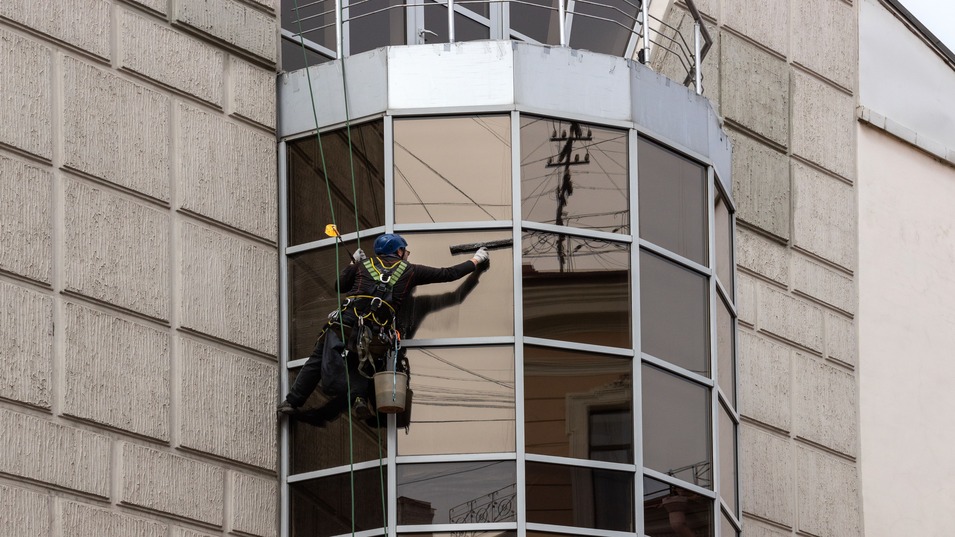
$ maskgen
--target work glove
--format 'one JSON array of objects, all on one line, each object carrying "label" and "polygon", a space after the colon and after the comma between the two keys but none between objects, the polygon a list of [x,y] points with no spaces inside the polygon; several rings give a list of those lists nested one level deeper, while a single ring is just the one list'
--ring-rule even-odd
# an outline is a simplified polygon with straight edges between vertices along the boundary
[{"label": "work glove", "polygon": [[367,258],[362,249],[358,248],[354,253],[352,257],[354,262],[357,263],[361,263],[365,260],[367,259]]},{"label": "work glove", "polygon": [[475,253],[472,259],[475,261],[475,264],[480,264],[489,261],[489,253],[486,247],[480,247]]}]

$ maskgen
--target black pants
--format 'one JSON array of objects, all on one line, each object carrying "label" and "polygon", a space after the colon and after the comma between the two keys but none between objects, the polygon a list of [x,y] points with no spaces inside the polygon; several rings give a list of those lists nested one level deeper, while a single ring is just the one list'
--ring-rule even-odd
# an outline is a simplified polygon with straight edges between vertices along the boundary
[{"label": "black pants", "polygon": [[341,327],[337,325],[329,327],[317,343],[315,348],[290,388],[286,399],[293,407],[302,407],[320,382],[324,393],[331,397],[346,396],[350,384],[352,401],[358,396],[368,399],[371,389],[371,381],[357,372],[357,357],[353,352],[349,352],[347,368],[345,355],[346,343],[342,340]]}]

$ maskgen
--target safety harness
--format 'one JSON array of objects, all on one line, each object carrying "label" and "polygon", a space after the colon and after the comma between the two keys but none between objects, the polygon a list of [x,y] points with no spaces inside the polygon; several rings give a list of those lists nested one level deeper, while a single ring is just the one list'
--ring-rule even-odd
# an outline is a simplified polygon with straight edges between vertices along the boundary
[{"label": "safety harness", "polygon": [[[372,378],[379,368],[392,369],[398,367],[396,363],[397,355],[400,348],[400,335],[395,327],[396,310],[392,303],[394,287],[408,267],[408,262],[400,260],[388,267],[378,257],[371,259],[365,259],[362,265],[374,285],[367,294],[348,295],[340,311],[350,310],[357,319],[348,343],[353,343],[359,358],[358,371],[365,377]],[[376,266],[375,259],[380,266]]]}]

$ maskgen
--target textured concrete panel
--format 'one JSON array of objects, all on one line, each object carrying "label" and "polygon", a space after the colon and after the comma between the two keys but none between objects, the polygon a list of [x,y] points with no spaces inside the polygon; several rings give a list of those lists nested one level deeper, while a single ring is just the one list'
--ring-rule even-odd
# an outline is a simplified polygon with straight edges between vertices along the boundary
[{"label": "textured concrete panel", "polygon": [[0,155],[0,232],[0,269],[16,273],[31,279],[47,283],[51,282],[52,246],[52,218],[53,176],[49,170],[32,165]]},{"label": "textured concrete panel", "polygon": [[169,200],[169,121],[168,98],[142,85],[131,82],[66,56],[64,62],[64,141],[65,165],[161,200]]},{"label": "textured concrete panel", "polygon": [[216,537],[212,535],[207,533],[199,532],[189,529],[177,527],[173,527],[171,531],[171,537]]},{"label": "textured concrete panel", "polygon": [[4,409],[0,409],[0,466],[0,472],[104,497],[109,494],[109,461],[110,439],[102,435],[66,426],[55,424],[46,420]]},{"label": "textured concrete panel", "polygon": [[223,105],[223,77],[225,53],[202,41],[148,18],[124,11],[121,24],[122,45],[121,66],[125,68],[219,106]]},{"label": "textured concrete panel", "polygon": [[793,167],[794,199],[793,204],[793,241],[794,245],[851,270],[855,267],[858,247],[856,202],[853,187],[807,166],[794,162]]},{"label": "textured concrete panel", "polygon": [[170,375],[169,334],[86,308],[69,302],[65,309],[65,387],[64,410],[66,414],[158,439],[167,440],[169,436]]},{"label": "textured concrete panel", "polygon": [[783,430],[792,430],[791,387],[791,351],[786,346],[764,337],[742,330],[739,333],[739,384],[745,388],[740,391],[740,409],[748,417]]},{"label": "textured concrete panel", "polygon": [[173,6],[172,21],[178,23],[185,24],[199,31],[224,41],[274,63],[276,59],[276,50],[277,42],[275,18],[232,0],[207,0],[200,2],[175,2]]},{"label": "textured concrete panel", "polygon": [[764,331],[769,332],[813,350],[822,351],[822,310],[806,301],[789,295],[765,285],[760,285],[758,300],[758,318],[759,328]]},{"label": "textured concrete panel", "polygon": [[737,228],[737,262],[740,267],[744,267],[781,284],[788,285],[790,274],[790,251],[782,245],[744,228]]},{"label": "textured concrete panel", "polygon": [[232,472],[233,510],[232,530],[264,537],[274,537],[276,533],[276,510],[277,484],[274,479],[264,479]]},{"label": "textured concrete panel", "polygon": [[3,0],[0,4],[0,16],[13,20],[34,30],[104,58],[109,58],[110,52],[109,40],[110,18],[110,0]]},{"label": "textured concrete panel", "polygon": [[[748,0],[722,0],[723,6],[723,23],[757,42],[785,56],[789,50],[789,14],[790,0],[775,0],[759,4],[759,8],[755,10],[753,4]],[[796,19],[802,27],[801,19]]]},{"label": "textured concrete panel", "polygon": [[790,238],[791,191],[790,180],[790,168],[787,156],[739,133],[731,133],[733,144],[732,173],[734,186],[733,191],[738,209],[737,217],[742,220],[783,239]]},{"label": "textured concrete panel", "polygon": [[23,402],[50,409],[53,348],[53,302],[52,298],[10,283],[0,282],[0,355],[3,365],[0,369],[0,397]]},{"label": "textured concrete panel", "polygon": [[232,113],[269,127],[275,127],[276,109],[276,76],[273,71],[262,69],[233,56],[231,60],[230,85],[230,91],[233,101]]},{"label": "textured concrete panel", "polygon": [[826,329],[827,356],[853,366],[858,365],[858,339],[855,322],[841,315],[833,313],[827,313],[825,321]]},{"label": "textured concrete panel", "polygon": [[69,179],[65,182],[66,214],[65,218],[66,276],[66,288],[76,292],[157,318],[167,318],[169,285],[168,258],[169,254],[168,215],[100,188]]},{"label": "textured concrete panel", "polygon": [[[6,126],[0,130],[0,142],[47,159],[52,159],[52,50],[33,41],[0,29],[0,79],[2,94],[0,101],[0,114]],[[14,5],[5,1],[0,3],[0,15]]]},{"label": "textured concrete panel", "polygon": [[155,521],[128,515],[75,502],[68,502],[64,505],[62,515],[63,537],[166,537],[168,529],[166,525]]},{"label": "textured concrete panel", "polygon": [[751,325],[755,325],[756,321],[757,281],[749,275],[737,272],[737,298],[738,320]]},{"label": "textured concrete panel", "polygon": [[724,86],[721,91],[723,101],[722,112],[727,119],[731,119],[784,146],[789,146],[789,67],[786,62],[725,31],[722,36],[721,61],[721,70]]},{"label": "textured concrete panel", "polygon": [[141,5],[156,11],[162,14],[167,14],[167,8],[168,0],[126,0],[126,1]]},{"label": "textured concrete panel", "polygon": [[746,518],[744,514],[743,526],[745,529],[745,537],[791,537],[792,533],[788,531],[785,531],[765,525],[758,521],[750,518]]},{"label": "textured concrete panel", "polygon": [[51,496],[47,494],[41,494],[25,489],[0,485],[0,521],[3,521],[2,535],[11,537],[22,536],[31,536],[44,537],[50,534],[50,512]]},{"label": "textured concrete panel", "polygon": [[853,375],[828,364],[817,361],[801,353],[795,353],[794,364],[794,420],[793,431],[798,436],[845,454],[853,456],[857,453],[857,427],[858,421],[856,380]]},{"label": "textured concrete panel", "polygon": [[800,34],[811,38],[800,40],[799,45],[793,48],[791,59],[851,90],[855,87],[858,63],[858,30],[856,24],[858,16],[853,6],[842,1],[834,0],[805,0],[794,2],[793,20],[798,22]]},{"label": "textured concrete panel", "polygon": [[122,489],[121,502],[153,510],[172,514],[219,526],[223,524],[224,476],[221,468],[187,458],[125,442],[122,447],[123,455]]},{"label": "textured concrete panel", "polygon": [[792,494],[795,484],[796,468],[792,445],[789,439],[777,436],[745,423],[741,427],[741,482],[746,484],[742,489],[742,504],[745,512],[788,526],[794,525],[794,499]]},{"label": "textured concrete panel", "polygon": [[824,266],[800,255],[794,255],[793,260],[793,289],[846,312],[853,313],[857,310],[857,303],[855,283],[851,277]]},{"label": "textured concrete panel", "polygon": [[803,157],[841,176],[851,180],[855,177],[855,158],[856,132],[855,105],[854,98],[809,75],[794,70],[792,78],[793,103],[792,110],[792,152]]},{"label": "textured concrete panel", "polygon": [[231,122],[219,115],[181,104],[180,111],[181,124],[179,145],[181,149],[178,170],[182,208],[207,216],[226,224],[273,241],[277,238],[277,203],[275,194],[277,187],[275,138],[250,127]]},{"label": "textured concrete panel", "polygon": [[277,399],[275,378],[277,374],[277,367],[188,339],[181,339],[182,363],[181,444],[186,447],[269,469],[275,469],[276,442],[274,433],[275,423],[274,403]]},{"label": "textured concrete panel", "polygon": [[861,508],[859,500],[859,481],[856,468],[853,464],[806,446],[798,446],[797,451],[797,468],[800,478],[797,484],[798,530],[822,537],[853,537],[862,535],[861,528]]},{"label": "textured concrete panel", "polygon": [[276,250],[258,245],[191,223],[183,223],[181,245],[182,309],[181,320],[182,326],[274,355],[276,351],[276,338],[277,298],[276,291],[277,271]]}]

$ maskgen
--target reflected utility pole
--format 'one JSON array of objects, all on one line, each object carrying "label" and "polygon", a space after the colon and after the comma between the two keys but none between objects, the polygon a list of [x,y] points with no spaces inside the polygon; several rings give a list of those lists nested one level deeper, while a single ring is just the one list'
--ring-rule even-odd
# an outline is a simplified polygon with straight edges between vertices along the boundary
[{"label": "reflected utility pole", "polygon": [[[564,210],[566,206],[568,197],[573,194],[573,183],[571,177],[570,166],[588,164],[590,160],[589,151],[585,151],[584,159],[582,161],[579,154],[574,154],[573,142],[592,140],[592,131],[588,128],[587,136],[583,135],[579,122],[571,122],[569,135],[565,129],[559,135],[555,129],[550,139],[553,142],[564,142],[555,162],[552,157],[548,158],[546,168],[563,167],[563,173],[557,189],[557,203],[555,225],[564,226]],[[557,253],[560,272],[564,272],[566,257],[563,238],[559,237],[557,241]]]}]

